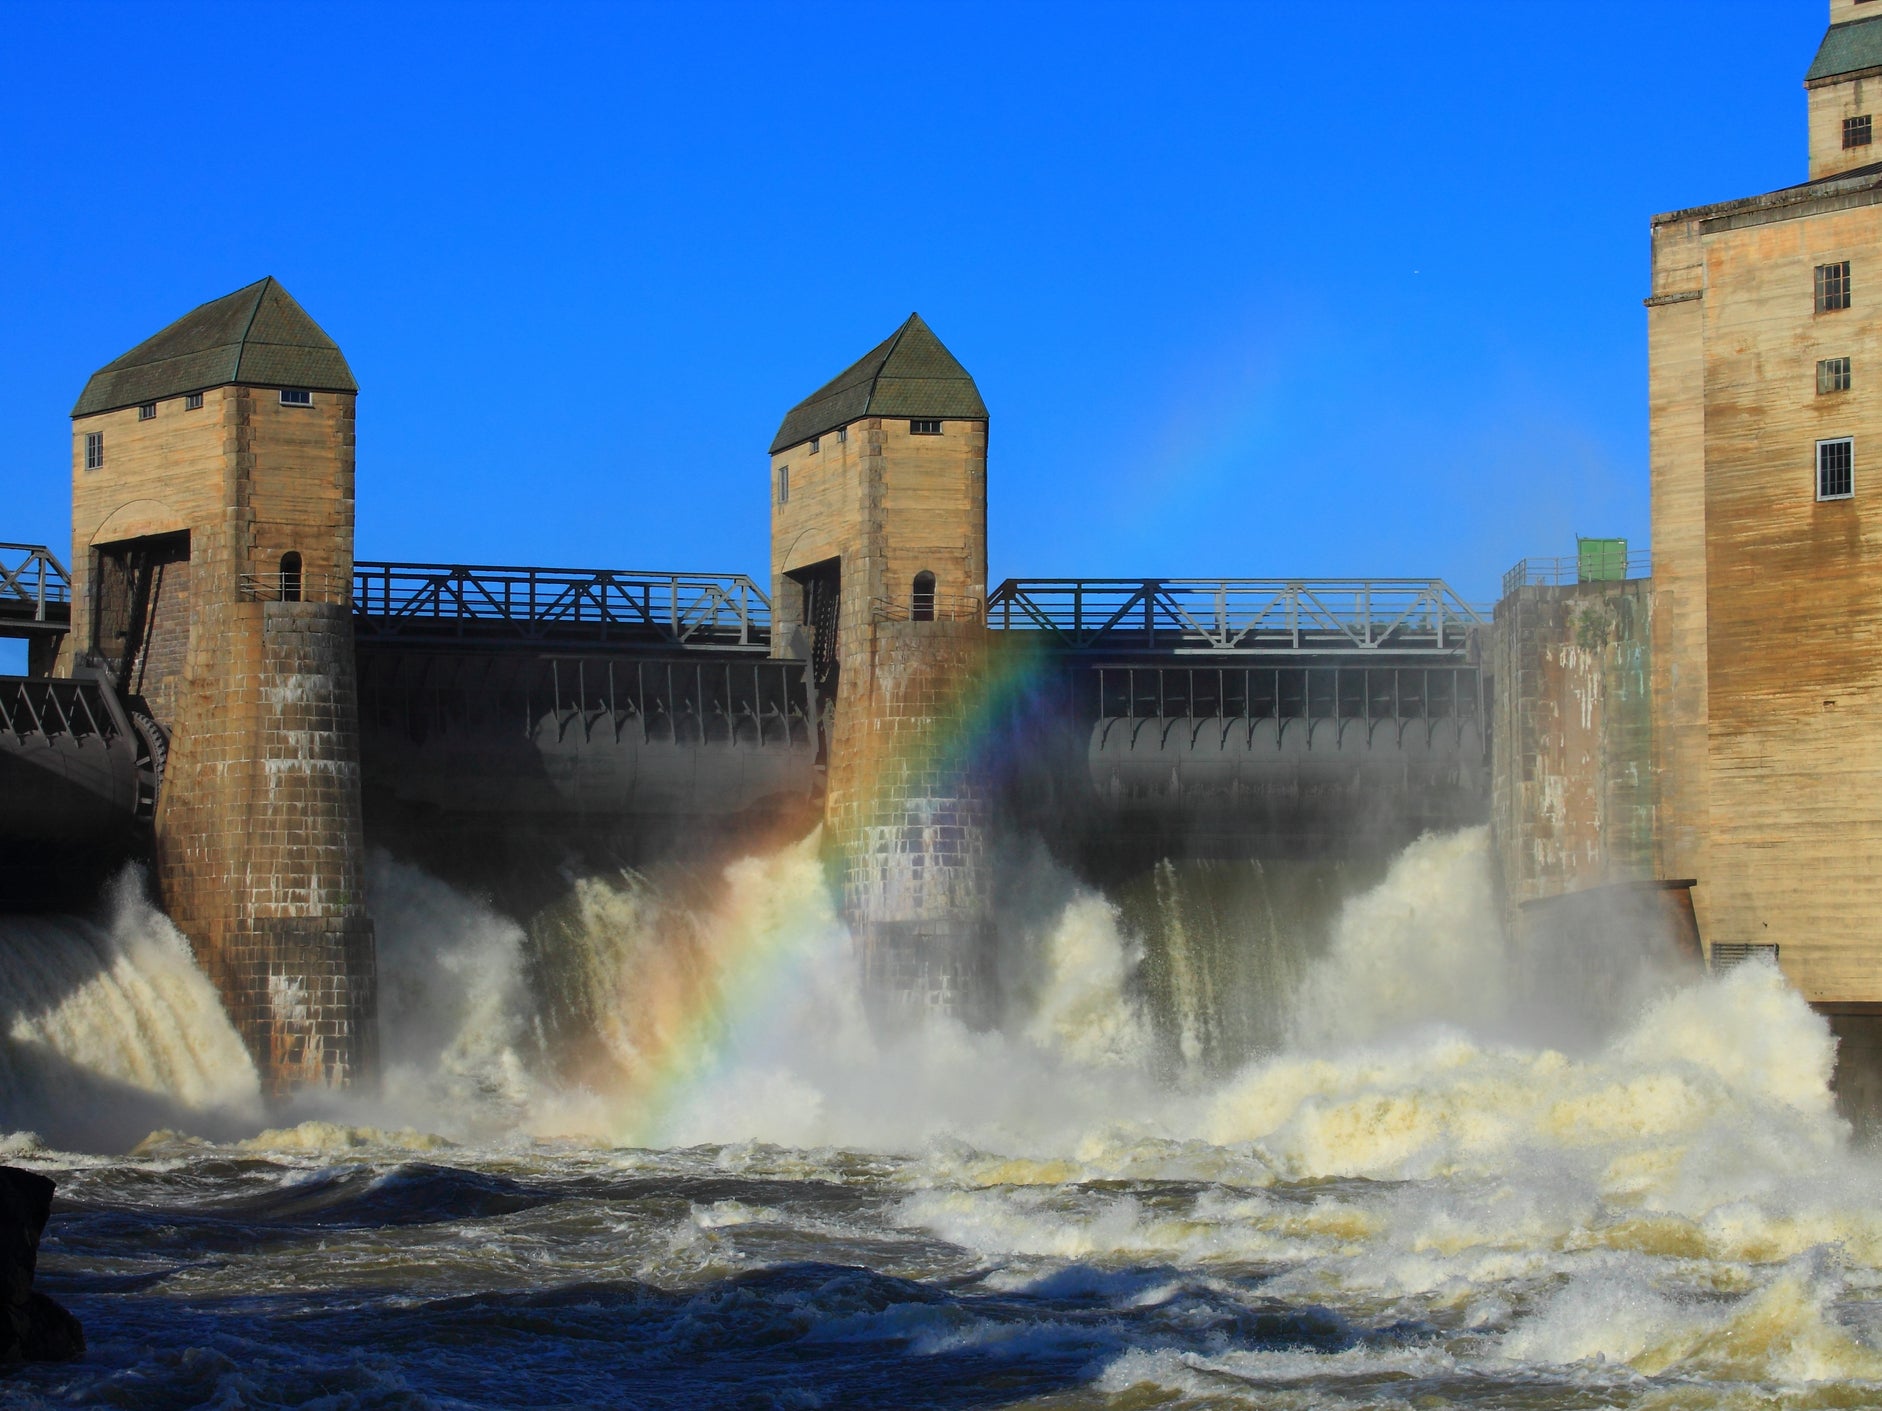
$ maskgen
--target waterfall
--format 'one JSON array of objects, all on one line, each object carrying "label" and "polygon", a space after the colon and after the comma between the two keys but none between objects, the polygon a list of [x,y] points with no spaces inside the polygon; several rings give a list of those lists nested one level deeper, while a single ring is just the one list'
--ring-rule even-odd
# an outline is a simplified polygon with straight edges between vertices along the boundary
[{"label": "waterfall", "polygon": [[142,896],[140,876],[128,871],[114,885],[98,920],[69,916],[0,916],[0,1124],[72,1150],[119,1150],[159,1126],[177,1126],[208,1133],[250,1130],[262,1113],[258,1076],[213,987],[194,963],[184,937]]}]

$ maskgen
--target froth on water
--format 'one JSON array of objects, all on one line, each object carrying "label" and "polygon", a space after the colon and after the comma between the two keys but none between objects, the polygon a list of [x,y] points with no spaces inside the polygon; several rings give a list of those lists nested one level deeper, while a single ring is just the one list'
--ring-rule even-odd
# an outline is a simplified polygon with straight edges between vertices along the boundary
[{"label": "froth on water", "polygon": [[[754,1404],[904,1405],[916,1385],[950,1406],[1069,1394],[1095,1405],[1853,1405],[1882,1403],[1882,1180],[1833,1108],[1829,1031],[1770,965],[1704,978],[1621,933],[1583,969],[1514,945],[1500,927],[1486,835],[1479,830],[1420,840],[1373,877],[1166,867],[1116,899],[1044,876],[1008,921],[1004,1023],[985,1033],[940,1020],[900,1035],[872,1031],[812,840],[702,877],[591,876],[525,927],[387,857],[374,860],[386,1066],[379,1091],[263,1111],[251,1067],[176,933],[128,890],[98,922],[7,921],[0,948],[9,1014],[0,1077],[9,1127],[35,1127],[50,1145],[121,1150],[153,1126],[175,1129],[126,1158],[81,1163],[15,1138],[14,1153],[62,1168],[74,1209],[49,1264],[102,1335],[100,1359],[48,1399],[248,1395],[369,1405],[410,1393],[450,1404],[610,1403],[627,1381],[677,1404],[741,1395]],[[184,1305],[200,1310],[178,1358],[155,1328]],[[464,1371],[465,1338],[502,1341],[502,1367]]]}]

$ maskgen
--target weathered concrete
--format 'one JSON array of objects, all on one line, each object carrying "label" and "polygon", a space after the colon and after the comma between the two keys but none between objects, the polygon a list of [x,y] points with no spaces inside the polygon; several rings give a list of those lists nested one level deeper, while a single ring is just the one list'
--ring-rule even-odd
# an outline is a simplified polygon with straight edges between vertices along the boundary
[{"label": "weathered concrete", "polygon": [[1489,652],[1495,687],[1492,776],[1493,818],[1506,894],[1512,911],[1535,899],[1655,876],[1655,825],[1651,709],[1653,589],[1649,580],[1519,588],[1497,605]]}]

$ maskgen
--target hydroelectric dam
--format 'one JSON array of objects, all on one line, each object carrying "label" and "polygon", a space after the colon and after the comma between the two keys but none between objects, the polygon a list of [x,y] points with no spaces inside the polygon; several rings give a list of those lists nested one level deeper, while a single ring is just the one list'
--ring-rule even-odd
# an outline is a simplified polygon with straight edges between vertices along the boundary
[{"label": "hydroelectric dam", "polygon": [[[1033,847],[1076,875],[1112,886],[1179,861],[1386,859],[1424,832],[1492,824],[1507,918],[1569,951],[1600,917],[1667,931],[1697,954],[1706,880],[1668,872],[1655,750],[1656,596],[1646,563],[1605,542],[1573,562],[1519,562],[1494,606],[1468,604],[1439,577],[989,579],[986,542],[989,412],[973,379],[917,315],[786,414],[752,487],[772,505],[769,573],[666,572],[354,560],[354,377],[339,347],[272,278],[203,305],[97,371],[72,409],[72,546],[0,545],[0,632],[29,640],[30,674],[0,679],[0,883],[11,908],[74,906],[128,859],[141,859],[272,1089],[349,1084],[374,1071],[377,1028],[375,938],[363,874],[369,845],[479,890],[519,917],[551,902],[570,865],[641,865],[681,849],[799,838],[821,824],[827,869],[880,1022],[936,1008],[976,1022],[997,1002],[1002,860]],[[1808,995],[1853,1033],[1882,1001],[1859,988]]]}]

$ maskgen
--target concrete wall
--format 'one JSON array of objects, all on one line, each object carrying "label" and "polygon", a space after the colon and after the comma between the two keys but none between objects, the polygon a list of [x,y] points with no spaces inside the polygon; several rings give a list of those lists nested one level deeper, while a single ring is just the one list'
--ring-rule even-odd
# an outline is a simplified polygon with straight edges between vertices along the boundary
[{"label": "concrete wall", "polygon": [[1513,907],[1537,899],[1655,875],[1651,693],[1655,596],[1650,582],[1637,580],[1563,587],[1526,586],[1505,597],[1497,607],[1490,648],[1495,684],[1492,784],[1496,838],[1508,900]]},{"label": "concrete wall", "polygon": [[[178,532],[188,533],[187,593],[159,601],[138,686],[170,732],[169,758],[154,823],[161,899],[213,979],[268,1083],[278,1090],[310,1082],[347,1084],[371,1067],[376,1049],[373,932],[364,909],[357,706],[348,590],[353,546],[354,397],[317,391],[311,407],[282,406],[278,389],[229,386],[206,391],[202,408],[190,409],[182,397],[161,401],[148,421],[133,407],[74,420],[74,623],[61,666],[93,646],[99,546]],[[281,558],[289,550],[302,556],[302,602],[279,602]],[[86,470],[86,436],[104,434],[104,466]]]}]

